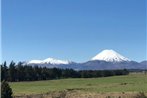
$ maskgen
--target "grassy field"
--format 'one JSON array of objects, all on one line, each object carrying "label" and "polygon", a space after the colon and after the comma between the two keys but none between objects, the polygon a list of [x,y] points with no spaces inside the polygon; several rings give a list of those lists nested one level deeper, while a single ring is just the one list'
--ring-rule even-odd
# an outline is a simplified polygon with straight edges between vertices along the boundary
[{"label": "grassy field", "polygon": [[10,85],[14,93],[14,95],[23,95],[36,94],[40,94],[49,92],[54,91],[72,90],[77,90],[85,92],[105,93],[118,92],[143,92],[147,93],[147,75],[141,74],[129,74],[131,75],[121,76],[106,77],[100,78],[91,78],[81,79],[77,78],[73,79],[69,78],[71,79],[50,80],[44,81],[25,82],[14,82],[10,83]]}]

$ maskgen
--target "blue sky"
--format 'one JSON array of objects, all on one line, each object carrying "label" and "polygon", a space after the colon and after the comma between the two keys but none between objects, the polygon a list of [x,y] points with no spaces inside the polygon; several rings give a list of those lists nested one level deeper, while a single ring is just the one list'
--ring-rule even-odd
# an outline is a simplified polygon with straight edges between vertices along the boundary
[{"label": "blue sky", "polygon": [[146,59],[146,9],[145,0],[2,0],[2,61],[8,61],[8,62],[12,60],[17,61],[22,61],[36,59],[44,59],[50,57],[66,60],[70,60],[78,62],[86,61],[90,59],[104,49],[112,49],[129,58],[137,61],[141,61]]}]

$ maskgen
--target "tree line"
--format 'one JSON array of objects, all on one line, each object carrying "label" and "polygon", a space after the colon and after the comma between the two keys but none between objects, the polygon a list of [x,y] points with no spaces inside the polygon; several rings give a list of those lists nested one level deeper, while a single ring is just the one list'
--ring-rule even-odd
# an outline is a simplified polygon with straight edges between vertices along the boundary
[{"label": "tree line", "polygon": [[77,71],[72,69],[67,69],[51,68],[35,66],[31,66],[23,65],[22,61],[16,64],[16,63],[12,61],[9,65],[8,67],[6,62],[5,61],[2,65],[1,63],[1,81],[5,80],[8,81],[12,82],[19,81],[29,81],[46,80],[54,79],[71,78],[90,78],[101,77],[105,77],[119,75],[125,75],[129,74],[129,71],[125,69],[121,70],[81,70]]}]

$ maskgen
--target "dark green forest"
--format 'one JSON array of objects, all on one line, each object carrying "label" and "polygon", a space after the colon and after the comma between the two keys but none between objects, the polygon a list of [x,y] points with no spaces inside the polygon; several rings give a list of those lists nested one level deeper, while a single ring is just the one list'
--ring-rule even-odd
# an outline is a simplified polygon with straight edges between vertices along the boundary
[{"label": "dark green forest", "polygon": [[55,79],[72,78],[89,78],[104,77],[120,75],[125,75],[129,74],[129,71],[125,69],[121,70],[79,70],[79,71],[71,69],[65,69],[53,68],[41,67],[37,66],[33,66],[23,65],[22,61],[16,64],[16,63],[12,61],[8,66],[6,62],[5,61],[2,65],[1,63],[1,81],[5,80],[6,81],[14,82],[23,81],[30,81],[47,80]]}]

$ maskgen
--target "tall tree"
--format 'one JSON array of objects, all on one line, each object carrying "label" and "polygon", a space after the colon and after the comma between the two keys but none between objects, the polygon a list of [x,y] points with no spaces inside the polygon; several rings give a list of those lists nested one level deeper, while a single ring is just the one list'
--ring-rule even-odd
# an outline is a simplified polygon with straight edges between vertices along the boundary
[{"label": "tall tree", "polygon": [[17,73],[16,72],[17,76],[16,79],[17,77],[17,81],[23,81],[24,79],[24,74],[25,76],[24,70],[24,66],[23,68],[22,62],[19,62],[16,67]]},{"label": "tall tree", "polygon": [[17,76],[16,75],[15,63],[12,61],[9,66],[9,81],[15,81]]},{"label": "tall tree", "polygon": [[7,80],[8,78],[8,68],[6,64],[6,60],[1,66],[1,82],[3,80]]}]

